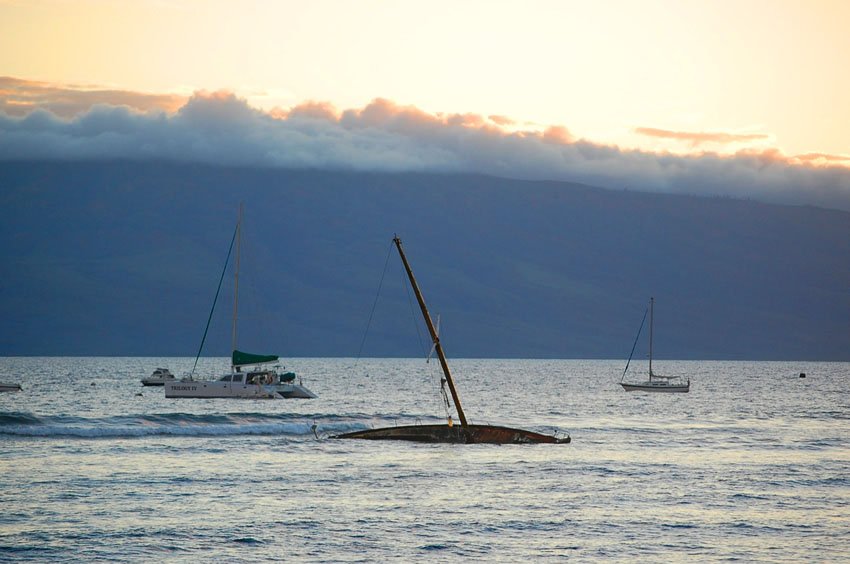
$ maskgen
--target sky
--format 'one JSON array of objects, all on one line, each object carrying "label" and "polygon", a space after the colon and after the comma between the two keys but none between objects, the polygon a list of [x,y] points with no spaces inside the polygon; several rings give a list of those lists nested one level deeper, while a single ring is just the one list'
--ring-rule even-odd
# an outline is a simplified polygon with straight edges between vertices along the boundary
[{"label": "sky", "polygon": [[0,0],[0,159],[21,158],[167,157],[266,165],[391,170],[439,170],[495,174],[522,178],[583,181],[605,186],[759,198],[779,202],[850,209],[850,75],[845,68],[850,45],[850,1],[536,1],[319,1],[315,2],[188,0]]}]

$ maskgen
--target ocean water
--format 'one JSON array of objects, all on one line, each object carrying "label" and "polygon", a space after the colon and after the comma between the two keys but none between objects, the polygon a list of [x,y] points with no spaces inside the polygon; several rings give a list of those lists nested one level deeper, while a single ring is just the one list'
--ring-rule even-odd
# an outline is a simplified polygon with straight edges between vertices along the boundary
[{"label": "ocean water", "polygon": [[[287,363],[320,398],[313,400],[167,400],[161,388],[142,388],[139,379],[161,365],[180,375],[192,362],[184,358],[1,358],[0,380],[22,382],[24,392],[0,394],[0,560],[12,562],[281,562],[408,562],[639,561],[850,562],[850,363],[720,362],[656,362],[660,373],[687,375],[693,381],[691,394],[625,393],[618,385],[621,361],[450,360],[469,421],[571,433],[571,445],[445,445],[333,440],[328,435],[373,426],[439,421],[442,415],[437,365],[409,359],[293,359]],[[202,359],[201,374],[225,371],[228,359]]]}]

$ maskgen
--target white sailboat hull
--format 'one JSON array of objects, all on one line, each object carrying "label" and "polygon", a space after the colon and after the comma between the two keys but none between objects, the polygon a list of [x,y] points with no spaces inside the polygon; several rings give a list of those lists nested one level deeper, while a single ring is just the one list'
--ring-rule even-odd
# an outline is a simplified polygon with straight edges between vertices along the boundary
[{"label": "white sailboat hull", "polygon": [[212,399],[216,398],[237,399],[310,399],[318,397],[304,386],[295,384],[280,384],[264,385],[236,383],[217,381],[192,380],[190,381],[166,382],[164,388],[166,398],[203,398]]},{"label": "white sailboat hull", "polygon": [[669,384],[665,382],[655,382],[629,383],[621,382],[621,385],[625,391],[640,391],[649,392],[672,393],[688,393],[689,389],[690,383],[684,384]]}]

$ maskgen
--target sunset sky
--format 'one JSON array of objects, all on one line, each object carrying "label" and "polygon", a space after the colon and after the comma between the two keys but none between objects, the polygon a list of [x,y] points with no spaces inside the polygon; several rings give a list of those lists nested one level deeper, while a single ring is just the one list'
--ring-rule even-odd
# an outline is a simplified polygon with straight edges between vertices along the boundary
[{"label": "sunset sky", "polygon": [[[362,112],[374,103],[438,123],[533,136],[570,145],[578,141],[618,151],[689,156],[766,155],[792,165],[833,169],[850,167],[850,75],[845,68],[850,46],[850,1],[622,1],[588,2],[405,1],[315,2],[191,0],[0,0],[0,105],[0,112],[18,120],[39,106],[67,120],[86,112],[93,104],[128,105],[134,112],[156,110],[175,114],[195,93],[226,93],[269,116],[286,119],[296,107],[337,120],[347,109]],[[850,179],[836,171],[843,192],[850,192]]]}]

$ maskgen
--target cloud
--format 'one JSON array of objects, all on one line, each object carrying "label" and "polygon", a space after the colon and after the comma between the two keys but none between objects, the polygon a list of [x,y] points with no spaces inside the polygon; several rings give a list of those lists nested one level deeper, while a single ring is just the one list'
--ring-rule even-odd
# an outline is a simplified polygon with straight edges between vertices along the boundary
[{"label": "cloud", "polygon": [[837,155],[821,153],[805,153],[807,154],[795,155],[792,159],[802,162],[829,163],[829,162],[850,163],[850,155]]},{"label": "cloud", "polygon": [[115,90],[83,85],[57,85],[45,82],[18,79],[10,77],[0,77],[0,112],[10,116],[24,116],[39,108],[64,118],[71,118],[89,110],[93,106],[99,104],[128,107],[140,112],[161,111],[174,112],[186,103],[187,97],[168,94],[150,94],[121,90]]},{"label": "cloud", "polygon": [[658,138],[685,141],[694,147],[707,143],[727,144],[766,140],[769,136],[762,134],[739,134],[719,132],[684,132],[645,127],[635,128],[635,132],[641,135]]},{"label": "cloud", "polygon": [[491,115],[487,117],[491,120],[491,121],[500,126],[510,126],[515,125],[516,121],[506,116],[496,115]]},{"label": "cloud", "polygon": [[562,126],[550,126],[543,132],[543,139],[549,143],[562,144],[566,145],[573,142],[574,140],[572,136],[566,128]]},{"label": "cloud", "polygon": [[776,203],[816,205],[850,211],[850,168],[835,165],[839,156],[812,154],[789,158],[774,150],[745,150],[726,156],[707,152],[691,155],[661,154],[602,145],[573,137],[564,126],[524,129],[512,120],[474,114],[435,114],[380,98],[362,108],[340,111],[328,103],[310,102],[288,109],[258,110],[230,92],[198,92],[173,111],[168,109],[169,99],[123,93],[107,105],[101,101],[109,97],[80,91],[78,111],[71,117],[53,111],[55,100],[46,95],[34,111],[0,113],[0,161],[31,159],[68,160],[103,159],[164,160],[250,166],[393,172],[417,171],[482,174],[532,180],[563,180],[620,189],[756,199]]},{"label": "cloud", "polygon": [[292,118],[313,118],[331,121],[337,120],[339,115],[335,107],[329,103],[321,102],[308,102],[296,106],[288,111],[277,109],[278,115],[274,116],[281,119]]}]

